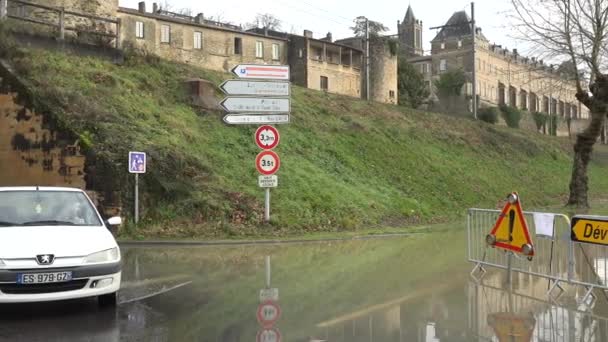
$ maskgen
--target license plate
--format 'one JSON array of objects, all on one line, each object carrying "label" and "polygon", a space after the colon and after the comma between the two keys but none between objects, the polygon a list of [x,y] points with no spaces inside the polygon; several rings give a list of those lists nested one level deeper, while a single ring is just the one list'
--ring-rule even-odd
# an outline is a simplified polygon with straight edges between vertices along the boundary
[{"label": "license plate", "polygon": [[66,271],[64,272],[41,273],[23,274],[17,274],[17,283],[22,284],[30,284],[51,283],[66,282],[72,280],[72,271]]}]

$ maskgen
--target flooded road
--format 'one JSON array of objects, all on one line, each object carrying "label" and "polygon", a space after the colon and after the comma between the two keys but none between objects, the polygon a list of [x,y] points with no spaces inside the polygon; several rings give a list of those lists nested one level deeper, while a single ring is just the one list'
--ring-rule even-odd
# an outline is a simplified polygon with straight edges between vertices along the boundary
[{"label": "flooded road", "polygon": [[316,243],[252,246],[159,247],[123,247],[123,284],[117,309],[99,309],[95,300],[0,306],[0,341],[227,341],[277,341],[266,335],[257,336],[262,329],[256,315],[260,301],[260,291],[266,284],[265,256],[271,256],[271,288],[278,288],[280,317],[274,325],[283,341],[418,341],[422,342],[449,341],[606,341],[608,326],[605,313],[607,298],[599,298],[593,310],[576,305],[567,295],[557,304],[546,299],[547,281],[516,275],[512,291],[505,287],[502,273],[489,273],[482,283],[473,283],[468,276],[472,266],[465,261],[466,243],[464,230],[385,239]]}]

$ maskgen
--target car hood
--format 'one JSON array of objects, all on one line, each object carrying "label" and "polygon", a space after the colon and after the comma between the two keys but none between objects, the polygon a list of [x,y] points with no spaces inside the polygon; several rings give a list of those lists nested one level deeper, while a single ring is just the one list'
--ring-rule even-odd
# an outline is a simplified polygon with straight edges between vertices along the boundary
[{"label": "car hood", "polygon": [[28,227],[21,226],[19,227],[0,227],[0,259],[12,259],[31,258],[41,254],[53,254],[57,257],[85,256],[92,253],[116,247],[117,245],[111,233],[105,227],[71,226],[44,226]]}]

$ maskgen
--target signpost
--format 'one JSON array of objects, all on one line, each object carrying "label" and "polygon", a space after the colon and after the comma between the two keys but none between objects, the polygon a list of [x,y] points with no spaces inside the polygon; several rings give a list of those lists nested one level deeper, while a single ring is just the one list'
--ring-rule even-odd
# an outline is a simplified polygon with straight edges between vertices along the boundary
[{"label": "signpost", "polygon": [[602,245],[608,245],[608,217],[590,216],[585,216],[579,215],[573,217],[571,221],[571,239],[578,242]]},{"label": "signpost", "polygon": [[242,112],[247,113],[247,112],[270,113],[283,113],[290,112],[290,102],[289,98],[264,98],[242,97],[226,97],[220,104],[227,112]]},{"label": "signpost", "polygon": [[280,160],[278,155],[271,150],[278,146],[280,139],[279,131],[268,124],[286,124],[290,122],[291,101],[289,97],[291,93],[290,88],[290,67],[283,65],[262,65],[242,64],[234,67],[232,71],[239,79],[225,81],[219,86],[227,96],[220,104],[228,113],[223,119],[226,124],[235,125],[257,124],[264,125],[257,129],[255,136],[256,145],[264,151],[256,157],[256,167],[261,175],[258,179],[258,185],[265,190],[265,205],[264,218],[265,222],[270,222],[270,189],[278,186],[278,177],[274,175],[280,167]]},{"label": "signpost", "polygon": [[135,175],[135,192],[134,215],[134,220],[137,225],[139,218],[139,174],[145,174],[147,165],[145,152],[138,152],[131,151],[129,154],[129,172]]},{"label": "signpost", "polygon": [[249,124],[288,124],[290,121],[290,114],[272,114],[268,115],[246,114],[229,114],[223,117],[223,121],[228,124],[238,125]]},{"label": "signpost", "polygon": [[277,80],[290,81],[290,71],[289,66],[273,65],[255,65],[245,64],[243,65],[238,65],[232,69],[232,72],[238,77],[242,79],[256,79]]},{"label": "signpost", "polygon": [[225,94],[230,95],[268,96],[283,96],[290,97],[290,82],[264,81],[233,80],[232,80],[227,80],[219,86]]}]

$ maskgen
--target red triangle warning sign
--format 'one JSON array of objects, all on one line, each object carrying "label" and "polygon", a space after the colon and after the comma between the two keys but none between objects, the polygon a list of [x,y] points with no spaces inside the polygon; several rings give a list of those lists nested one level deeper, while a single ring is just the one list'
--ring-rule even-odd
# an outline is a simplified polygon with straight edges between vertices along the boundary
[{"label": "red triangle warning sign", "polygon": [[513,193],[508,196],[508,202],[504,207],[494,227],[490,233],[486,238],[486,242],[491,246],[515,252],[530,257],[534,256],[534,248],[531,240],[527,223],[525,219],[517,193]]}]

